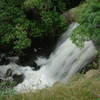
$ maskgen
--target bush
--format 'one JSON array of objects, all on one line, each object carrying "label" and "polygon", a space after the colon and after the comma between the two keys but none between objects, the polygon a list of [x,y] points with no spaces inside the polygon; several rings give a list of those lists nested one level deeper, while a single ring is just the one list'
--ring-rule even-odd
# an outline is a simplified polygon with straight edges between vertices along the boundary
[{"label": "bush", "polygon": [[92,40],[98,44],[99,39],[100,41],[100,36],[99,32],[100,34],[100,28],[99,30],[100,26],[100,4],[99,0],[87,0],[85,3],[78,8],[79,12],[78,10],[79,16],[78,21],[80,25],[78,28],[77,27],[73,33],[72,38],[73,42],[80,46],[82,46],[84,42],[85,41]]},{"label": "bush", "polygon": [[41,14],[41,25],[44,30],[45,37],[46,36],[48,36],[55,37],[60,34],[65,30],[66,30],[67,26],[65,21],[64,16],[63,16],[58,13],[54,11],[47,11],[49,12],[45,11],[42,11]]}]

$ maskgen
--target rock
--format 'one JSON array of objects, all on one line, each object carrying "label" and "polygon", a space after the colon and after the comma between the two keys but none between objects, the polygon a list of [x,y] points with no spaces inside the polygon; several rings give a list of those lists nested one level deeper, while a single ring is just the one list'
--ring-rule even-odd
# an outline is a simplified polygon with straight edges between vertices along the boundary
[{"label": "rock", "polygon": [[12,74],[13,70],[9,68],[6,73],[5,76],[5,78],[10,77]]},{"label": "rock", "polygon": [[15,71],[12,76],[13,80],[14,81],[18,84],[22,82],[23,82],[24,78],[24,74],[20,72],[16,71]]},{"label": "rock", "polygon": [[63,13],[64,16],[67,22],[76,22],[78,16],[77,13],[77,9],[79,8],[76,7],[71,9],[70,10]]}]

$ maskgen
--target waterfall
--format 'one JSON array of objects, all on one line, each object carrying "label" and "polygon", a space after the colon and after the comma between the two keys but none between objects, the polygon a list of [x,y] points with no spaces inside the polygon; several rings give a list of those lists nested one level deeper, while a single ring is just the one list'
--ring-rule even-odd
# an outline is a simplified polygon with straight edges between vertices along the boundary
[{"label": "waterfall", "polygon": [[93,45],[92,41],[86,41],[83,48],[78,48],[74,43],[73,45],[71,38],[70,40],[70,36],[73,31],[79,25],[76,23],[72,23],[69,27],[68,31],[66,31],[60,39],[57,45],[55,50],[51,53],[50,57],[47,59],[44,57],[38,57],[38,59],[36,61],[37,64],[42,66],[41,67],[40,70],[36,71],[32,70],[31,67],[27,66],[28,67],[20,67],[21,72],[24,74],[25,78],[23,82],[17,85],[14,89],[19,93],[27,92],[29,91],[33,91],[37,89],[41,89],[47,87],[51,87],[54,83],[59,82],[68,82],[68,81],[73,74],[74,74],[85,65],[95,56],[97,52],[94,45]]}]

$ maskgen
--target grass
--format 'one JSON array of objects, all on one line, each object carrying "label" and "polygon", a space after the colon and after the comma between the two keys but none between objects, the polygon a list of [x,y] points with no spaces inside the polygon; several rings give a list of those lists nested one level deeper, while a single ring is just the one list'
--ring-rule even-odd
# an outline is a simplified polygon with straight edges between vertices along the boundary
[{"label": "grass", "polygon": [[15,95],[11,96],[12,95],[1,97],[0,96],[0,100],[100,100],[100,70],[94,70],[90,71],[84,75],[80,74],[82,75],[79,74],[75,75],[72,79],[70,83],[71,84],[60,84],[58,83],[56,84],[51,88],[39,90],[35,92],[26,93],[26,94]]}]

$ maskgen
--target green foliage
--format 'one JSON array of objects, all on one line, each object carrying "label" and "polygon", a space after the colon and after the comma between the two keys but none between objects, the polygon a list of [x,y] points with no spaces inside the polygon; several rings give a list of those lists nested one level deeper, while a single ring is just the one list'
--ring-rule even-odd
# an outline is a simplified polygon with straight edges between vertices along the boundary
[{"label": "green foliage", "polygon": [[[37,37],[46,37],[44,38],[52,37],[56,37],[58,36],[67,29],[67,24],[63,16],[62,17],[62,13],[71,7],[71,3],[72,5],[73,3],[72,7],[77,4],[78,4],[79,0],[75,1],[76,0],[70,0],[70,2],[69,2],[65,0],[12,0],[1,0],[0,3],[0,45],[6,46],[11,48],[12,52],[13,51],[19,52],[26,48],[30,47],[31,45],[32,40]],[[77,28],[72,36],[72,40],[78,45],[82,46],[82,45],[85,40],[89,40],[91,39],[98,43],[97,41],[100,39],[100,33],[99,35],[100,29],[99,31],[100,25],[100,4],[98,0],[89,0],[84,4],[83,4],[79,10],[79,18],[78,22],[80,23],[80,26]]]},{"label": "green foliage", "polygon": [[[62,15],[62,11],[65,11],[63,10],[67,8],[63,5],[65,4],[66,6],[66,2],[62,0],[61,1],[53,0],[25,0],[23,7],[24,9],[27,13],[30,12],[31,12],[31,15],[33,15],[33,18],[30,26],[31,28],[30,27],[32,34],[29,35],[37,37],[38,36],[42,36],[46,38],[49,37],[55,37],[59,35],[61,33],[65,31],[66,28],[67,30],[67,24],[63,16]],[[34,16],[36,16],[36,20],[34,17]]]},{"label": "green foliage", "polygon": [[54,10],[58,12],[63,12],[68,9],[67,4],[65,0],[58,0],[60,1],[56,0],[25,0],[24,4],[24,8],[31,9],[29,8],[33,9],[31,8],[39,9],[41,11],[46,10],[46,11],[50,10]]},{"label": "green foliage", "polygon": [[15,82],[10,82],[6,81],[8,82],[4,81],[6,82],[1,82],[0,85],[0,97],[2,97],[8,95],[12,95],[16,92],[15,91],[12,87],[16,86],[15,85]]},{"label": "green foliage", "polygon": [[[54,1],[52,3],[51,0],[16,0],[18,1],[14,0],[13,1],[9,0],[1,0],[0,3],[0,45],[6,46],[10,47],[12,51],[20,52],[21,51],[26,48],[31,46],[31,43],[34,38],[39,37],[46,37],[44,38],[51,37],[55,37],[57,36],[64,31],[65,31],[66,27],[67,28],[66,24],[67,25],[63,16],[56,10],[55,9],[55,5],[53,5]],[[59,6],[60,8],[59,4],[57,7]],[[31,19],[29,18],[30,16],[31,18]]]},{"label": "green foliage", "polygon": [[21,6],[20,8],[22,1],[21,2],[14,0],[13,1],[7,0],[8,1],[3,0],[1,1],[0,2],[0,44],[12,46],[12,48],[16,50],[16,51],[20,51],[20,50],[29,46],[30,45],[30,41],[28,37],[27,36],[28,21],[27,20],[25,17],[23,10],[21,10]]},{"label": "green foliage", "polygon": [[[25,0],[24,5],[24,7],[28,9],[29,7],[29,9],[31,8],[44,9],[42,8],[46,5],[45,4],[47,5],[48,4],[44,2],[46,2],[46,0]],[[51,0],[47,0],[49,1]]]},{"label": "green foliage", "polygon": [[48,11],[42,11],[41,14],[41,18],[42,22],[41,20],[42,28],[44,29],[44,33],[46,33],[43,35],[48,36],[50,33],[51,35],[49,36],[56,36],[60,34],[61,34],[61,32],[65,30],[67,26],[63,16],[58,13],[59,12],[51,11],[46,12]]},{"label": "green foliage", "polygon": [[31,45],[31,40],[28,38],[27,33],[27,32],[25,31],[26,25],[24,29],[24,26],[18,25],[15,27],[15,32],[14,32],[16,40],[14,42],[15,46],[14,47],[15,50],[19,50],[20,51],[22,49],[26,48]]},{"label": "green foliage", "polygon": [[80,24],[81,25],[77,28],[76,29],[73,33],[72,38],[73,42],[77,44],[79,46],[83,46],[84,41],[92,40],[98,44],[98,42],[100,39],[100,4],[99,0],[89,0],[87,1],[82,5],[79,7],[79,16],[78,21]]}]

